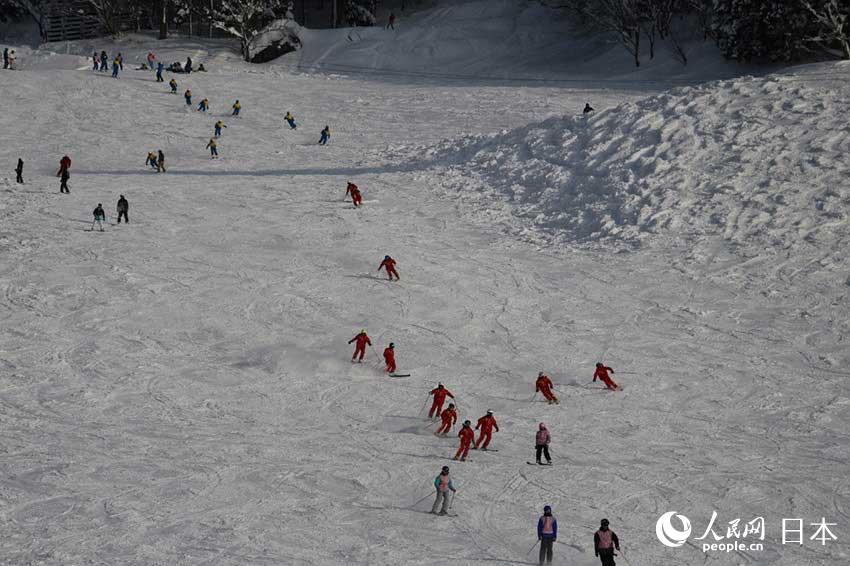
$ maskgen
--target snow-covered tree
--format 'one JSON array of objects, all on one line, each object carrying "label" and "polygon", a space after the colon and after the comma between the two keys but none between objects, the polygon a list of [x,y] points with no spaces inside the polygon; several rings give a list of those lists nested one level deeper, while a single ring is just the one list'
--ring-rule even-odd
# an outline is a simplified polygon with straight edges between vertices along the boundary
[{"label": "snow-covered tree", "polygon": [[815,33],[806,38],[806,41],[815,43],[827,49],[834,47],[841,49],[843,58],[850,59],[850,1],[827,0],[819,2],[803,0],[803,4],[815,22]]},{"label": "snow-covered tree", "polygon": [[713,33],[725,57],[742,61],[755,60],[789,61],[798,57],[805,49],[805,38],[809,36],[812,25],[812,19],[803,5],[798,2],[786,0],[714,0]]},{"label": "snow-covered tree", "polygon": [[208,7],[205,10],[214,27],[225,31],[240,40],[241,52],[246,61],[250,61],[251,55],[251,45],[258,33],[271,22],[280,18],[285,18],[287,13],[292,13],[292,2],[287,0],[220,0],[214,4],[212,9]]},{"label": "snow-covered tree", "polygon": [[376,12],[376,0],[347,0],[345,7],[345,21],[352,27],[361,26],[365,27],[370,26],[374,26],[376,22],[375,12]]}]

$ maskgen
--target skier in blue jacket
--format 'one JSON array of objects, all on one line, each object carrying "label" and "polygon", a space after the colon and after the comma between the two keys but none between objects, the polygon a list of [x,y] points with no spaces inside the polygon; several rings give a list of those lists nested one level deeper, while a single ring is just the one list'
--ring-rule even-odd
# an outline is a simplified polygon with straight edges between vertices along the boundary
[{"label": "skier in blue jacket", "polygon": [[[436,490],[436,498],[431,511],[432,514],[447,515],[452,497],[449,496],[449,492],[456,492],[449,474],[449,466],[443,466],[440,474],[435,478],[434,483]],[[437,509],[440,509],[439,514]]]},{"label": "skier in blue jacket", "polygon": [[544,514],[538,519],[537,529],[538,539],[540,542],[539,563],[541,566],[546,562],[551,564],[553,557],[553,547],[554,543],[557,538],[557,522],[552,513],[551,507],[547,504],[544,508]]}]

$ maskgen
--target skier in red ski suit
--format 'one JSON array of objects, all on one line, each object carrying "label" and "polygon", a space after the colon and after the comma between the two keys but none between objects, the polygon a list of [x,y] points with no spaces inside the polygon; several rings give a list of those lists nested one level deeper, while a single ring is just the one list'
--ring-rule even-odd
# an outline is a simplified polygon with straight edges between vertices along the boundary
[{"label": "skier in red ski suit", "polygon": [[471,421],[466,420],[458,434],[460,441],[460,445],[454,457],[454,460],[458,460],[465,461],[468,455],[469,450],[474,438],[474,432],[471,427]]},{"label": "skier in red ski suit", "polygon": [[450,403],[447,409],[440,414],[441,421],[442,421],[440,426],[434,434],[438,436],[446,436],[458,419],[454,404]]},{"label": "skier in red ski suit", "polygon": [[536,381],[536,392],[540,392],[549,404],[555,403],[556,405],[559,401],[552,391],[551,389],[553,385],[550,378],[542,372],[540,372]]},{"label": "skier in red ski suit", "polygon": [[593,379],[594,383],[598,378],[606,385],[608,389],[613,390],[619,389],[619,386],[609,377],[608,372],[614,373],[614,370],[612,368],[605,366],[601,363],[597,363],[596,368]]},{"label": "skier in red ski suit", "polygon": [[386,371],[391,374],[396,371],[396,364],[394,356],[394,343],[390,343],[388,347],[384,350],[383,354],[386,364]]},{"label": "skier in red ski suit", "polygon": [[346,192],[346,197],[350,194],[353,203],[355,207],[359,207],[362,203],[362,196],[359,190],[358,186],[348,181]]},{"label": "skier in red ski suit", "polygon": [[389,279],[392,280],[394,274],[396,280],[401,279],[395,269],[396,261],[387,255],[379,266],[378,271],[385,267]]},{"label": "skier in red ski suit", "polygon": [[443,405],[447,396],[454,399],[454,395],[445,388],[442,383],[439,383],[437,388],[431,390],[428,394],[434,396],[433,403],[428,413],[429,418],[440,417]]},{"label": "skier in red ski suit", "polygon": [[486,450],[491,440],[493,429],[498,432],[499,428],[491,410],[488,410],[486,415],[482,417],[477,421],[476,430],[480,428],[481,432],[478,439],[475,442],[474,449],[478,449],[480,445],[482,450]]},{"label": "skier in red ski suit", "polygon": [[352,361],[359,356],[359,359],[361,362],[365,354],[366,347],[367,345],[371,346],[371,342],[364,328],[355,337],[351,339],[348,343],[356,342],[356,347],[354,353],[352,357]]},{"label": "skier in red ski suit", "polygon": [[65,155],[60,159],[60,168],[57,173],[55,177],[60,177],[64,171],[69,170],[71,165],[71,160],[69,156]]}]

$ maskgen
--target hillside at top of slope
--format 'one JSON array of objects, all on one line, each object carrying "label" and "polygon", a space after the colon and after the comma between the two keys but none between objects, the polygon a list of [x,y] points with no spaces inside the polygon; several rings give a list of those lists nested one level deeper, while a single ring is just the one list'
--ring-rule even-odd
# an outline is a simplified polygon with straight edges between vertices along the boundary
[{"label": "hillside at top of slope", "polygon": [[407,147],[389,151],[393,157],[442,168],[442,188],[475,205],[470,211],[479,217],[506,221],[518,232],[544,243],[589,242],[640,244],[651,237],[695,239],[706,235],[719,235],[730,243],[784,249],[809,241],[833,239],[836,227],[846,225],[850,199],[848,153],[850,149],[850,126],[845,122],[850,108],[847,83],[850,65],[820,65],[816,73],[740,79],[678,89],[583,116],[559,117],[498,134],[468,136],[424,149]]}]

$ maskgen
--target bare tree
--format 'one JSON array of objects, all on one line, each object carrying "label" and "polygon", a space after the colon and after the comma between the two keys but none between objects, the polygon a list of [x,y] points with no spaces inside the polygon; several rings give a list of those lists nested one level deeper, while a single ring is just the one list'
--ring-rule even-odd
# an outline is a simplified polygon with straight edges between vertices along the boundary
[{"label": "bare tree", "polygon": [[843,52],[843,58],[850,59],[850,22],[848,22],[848,13],[850,9],[846,3],[841,3],[837,0],[827,0],[816,8],[809,0],[803,0],[803,4],[813,17],[817,25],[818,31],[817,35],[806,38],[806,41],[818,44],[824,48],[828,49],[837,44]]},{"label": "bare tree", "polygon": [[641,27],[640,8],[641,0],[597,0],[593,2],[579,2],[574,9],[580,11],[582,16],[598,30],[615,34],[627,51],[633,55],[636,66],[640,67],[640,41],[642,32]]},{"label": "bare tree", "polygon": [[131,0],[87,0],[87,2],[95,11],[105,31],[109,34],[114,36],[119,34],[121,30],[121,18],[129,11]]}]

